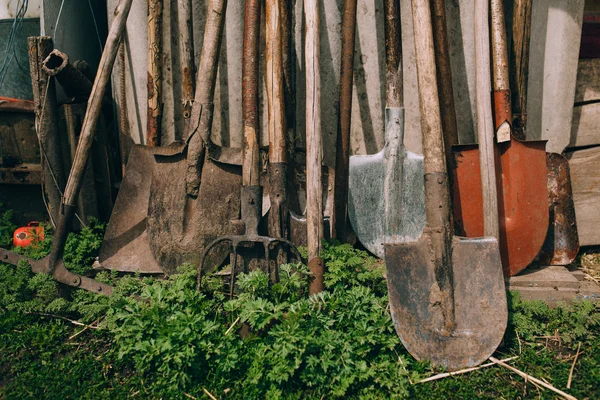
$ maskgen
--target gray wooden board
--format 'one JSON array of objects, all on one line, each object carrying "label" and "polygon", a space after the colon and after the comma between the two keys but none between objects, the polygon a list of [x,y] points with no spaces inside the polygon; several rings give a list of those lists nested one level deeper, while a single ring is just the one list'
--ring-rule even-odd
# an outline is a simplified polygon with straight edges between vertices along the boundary
[{"label": "gray wooden board", "polygon": [[600,172],[600,146],[565,153],[569,161],[577,223],[580,245],[584,246],[591,245],[600,245]]},{"label": "gray wooden board", "polygon": [[600,144],[600,59],[583,59],[579,60],[575,99],[575,106],[573,110],[573,115],[569,147],[580,147]]},{"label": "gray wooden board", "polygon": [[584,280],[581,271],[576,269],[569,269],[563,266],[543,266],[541,267],[530,267],[517,276],[506,279],[507,289],[513,291],[519,292],[522,300],[540,300],[545,302],[551,306],[555,306],[560,302],[570,302],[582,299],[600,301],[600,286],[593,282]]}]

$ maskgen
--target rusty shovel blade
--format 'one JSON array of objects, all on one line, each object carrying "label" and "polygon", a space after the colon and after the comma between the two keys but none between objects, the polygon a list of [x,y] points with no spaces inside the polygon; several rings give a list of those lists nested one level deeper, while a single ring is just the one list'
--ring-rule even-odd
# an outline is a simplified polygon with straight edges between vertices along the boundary
[{"label": "rusty shovel blade", "polygon": [[557,153],[547,153],[546,157],[548,176],[548,203],[550,219],[547,235],[538,258],[539,262],[544,265],[568,265],[575,260],[579,250],[579,242],[570,176],[570,171],[568,160],[563,156]]},{"label": "rusty shovel blade", "polygon": [[[499,239],[503,268],[505,276],[514,276],[527,267],[537,256],[544,242],[548,226],[548,196],[546,164],[545,141],[519,141],[513,137],[510,141],[497,144],[500,168],[497,175],[499,180],[498,187],[499,220],[500,235]],[[456,165],[454,172],[454,215],[456,224],[466,237],[478,237],[483,235],[483,214],[479,152],[477,145],[454,146]]]},{"label": "rusty shovel blade", "polygon": [[473,238],[454,237],[452,241],[452,261],[455,329],[448,331],[444,329],[445,313],[442,284],[438,283],[434,266],[431,260],[430,251],[432,245],[427,227],[418,242],[385,244],[388,292],[391,308],[391,314],[396,331],[407,350],[418,360],[427,359],[435,365],[441,365],[451,371],[475,366],[486,360],[497,348],[503,337],[507,321],[506,296],[497,239],[491,237]]}]

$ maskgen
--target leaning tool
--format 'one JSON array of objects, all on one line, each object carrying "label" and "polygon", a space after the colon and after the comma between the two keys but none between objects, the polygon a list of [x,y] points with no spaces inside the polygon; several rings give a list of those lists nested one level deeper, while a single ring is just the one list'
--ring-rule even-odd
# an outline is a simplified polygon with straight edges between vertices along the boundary
[{"label": "leaning tool", "polygon": [[373,155],[350,157],[349,172],[348,216],[358,240],[371,252],[380,258],[384,258],[384,243],[408,241],[416,241],[422,233],[425,222],[425,206],[423,186],[423,156],[407,151],[403,144],[404,130],[403,82],[399,4],[393,0],[384,3],[386,7],[385,27],[386,75],[385,144],[381,151]]},{"label": "leaning tool", "polygon": [[[546,153],[546,162],[548,173],[548,188],[549,224],[547,234],[542,249],[537,257],[539,263],[543,265],[568,265],[574,261],[579,251],[579,242],[568,160],[562,154],[554,153]],[[512,101],[513,123],[515,135],[522,139],[526,139],[527,117],[526,119],[528,71],[532,8],[532,0],[516,0],[513,5],[512,38],[512,44],[510,50],[510,74]]]},{"label": "leaning tool", "polygon": [[430,9],[428,0],[413,0],[412,4],[418,84],[423,137],[426,226],[418,241],[405,243],[388,243],[384,244],[389,299],[395,328],[406,349],[417,359],[428,359],[434,364],[452,370],[475,366],[487,359],[495,350],[501,341],[507,324],[507,305],[498,240],[487,232],[495,233],[497,224],[497,211],[495,204],[493,173],[493,154],[491,148],[491,106],[489,96],[489,61],[484,60],[489,54],[487,47],[487,0],[476,0],[476,46],[478,66],[478,108],[488,107],[487,113],[479,112],[478,128],[482,130],[483,171],[478,175],[487,177],[485,186],[486,214],[492,217],[486,220],[486,237],[468,238],[454,236],[450,203],[450,191],[446,168],[437,85]]},{"label": "leaning tool", "polygon": [[305,52],[306,88],[306,158],[307,228],[308,266],[313,278],[310,285],[309,291],[311,295],[324,291],[324,274],[325,266],[320,254],[324,232],[323,215],[322,159],[323,155],[322,145],[320,87],[320,50],[318,0],[307,0],[304,4],[304,9],[306,24]]},{"label": "leaning tool", "polygon": [[207,18],[200,62],[198,67],[195,96],[189,126],[182,141],[161,147],[133,146],[126,172],[100,252],[99,263],[101,267],[121,271],[152,273],[173,273],[181,263],[199,263],[207,244],[224,235],[239,233],[241,229],[232,221],[238,218],[240,209],[239,188],[241,181],[241,172],[237,162],[227,161],[238,157],[239,149],[221,148],[213,144],[210,139],[212,125],[213,101],[220,47],[227,0],[211,0],[207,7]]},{"label": "leaning tool", "polygon": [[98,74],[96,78],[90,95],[77,149],[62,200],[57,226],[50,254],[40,260],[32,260],[16,253],[0,248],[0,260],[15,265],[22,260],[28,261],[32,268],[32,272],[49,274],[57,281],[70,286],[109,296],[112,291],[113,287],[90,278],[73,273],[66,269],[63,259],[63,253],[72,219],[74,215],[76,206],[76,199],[82,184],[85,167],[91,148],[98,119],[100,115],[102,102],[116,56],[129,11],[133,0],[121,0],[114,11],[114,16],[98,68]]},{"label": "leaning tool", "polygon": [[348,228],[348,201],[350,141],[353,77],[354,68],[353,68],[357,11],[357,0],[344,0],[342,20],[342,43],[340,77],[340,97],[338,129],[336,142],[335,179],[334,190],[333,237],[343,242],[350,241],[351,234]]},{"label": "leaning tool", "polygon": [[[231,270],[230,275],[230,295],[234,295],[236,274],[240,272],[239,259],[243,258],[243,272],[259,268],[268,273],[272,280],[278,281],[278,273],[271,260],[271,252],[280,246],[285,246],[295,257],[297,261],[301,260],[301,256],[293,244],[284,238],[273,238],[259,235],[259,224],[262,214],[262,188],[260,180],[259,135],[258,110],[258,77],[259,43],[261,0],[247,0],[245,4],[245,17],[242,73],[242,110],[244,122],[244,134],[242,184],[240,188],[241,210],[241,223],[245,232],[241,235],[230,235],[219,238],[208,245],[205,250],[199,266],[198,281],[198,289],[200,289],[201,281],[204,274],[219,265],[210,262],[209,257],[214,248],[226,247],[230,255]],[[254,250],[253,257],[244,259],[242,251],[246,249]],[[267,9],[267,30],[270,22],[268,18],[273,10]],[[279,0],[273,0],[276,5]]]},{"label": "leaning tool", "polygon": [[[513,276],[528,266],[534,259],[542,247],[548,226],[548,198],[545,141],[519,141],[512,133],[512,123],[506,40],[502,0],[491,0],[493,60],[494,102],[494,115],[499,162],[496,166],[498,178],[500,245],[505,276]],[[479,174],[478,153],[477,146],[457,146],[454,211],[456,220],[469,238],[483,235],[483,213],[481,193],[481,178]]]}]

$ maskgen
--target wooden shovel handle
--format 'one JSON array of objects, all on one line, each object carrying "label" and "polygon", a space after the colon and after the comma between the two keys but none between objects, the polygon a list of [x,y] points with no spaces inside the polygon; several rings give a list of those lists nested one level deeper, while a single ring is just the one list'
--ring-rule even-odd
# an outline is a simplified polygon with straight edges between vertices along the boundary
[{"label": "wooden shovel handle", "polygon": [[337,142],[335,169],[334,202],[334,237],[345,242],[348,238],[348,222],[347,211],[349,176],[350,139],[353,81],[353,68],[357,11],[357,0],[345,0],[342,21],[342,38],[340,84],[339,119],[336,144]]},{"label": "wooden shovel handle", "polygon": [[403,108],[403,79],[402,56],[401,25],[399,0],[385,0],[385,15],[384,19],[385,23],[385,43],[386,65],[386,106],[392,108]]},{"label": "wooden shovel handle", "polygon": [[160,142],[162,111],[162,57],[163,59],[162,43],[163,0],[148,0],[148,51],[147,102],[147,145],[152,146],[158,146]]},{"label": "wooden shovel handle", "polygon": [[484,235],[499,238],[498,204],[494,149],[494,131],[491,100],[489,95],[491,90],[490,75],[490,53],[488,20],[489,0],[475,0],[475,51],[476,73],[477,130],[479,147],[482,188],[482,198],[484,218]]},{"label": "wooden shovel handle", "polygon": [[508,58],[507,39],[504,17],[503,0],[491,0],[490,4],[491,10],[491,25],[492,47],[493,69],[494,110],[495,129],[498,129],[504,123],[512,124]]},{"label": "wooden shovel handle", "polygon": [[259,145],[258,90],[259,56],[259,45],[261,0],[246,0],[245,7],[242,70],[242,109],[244,129],[243,161],[242,172],[242,182],[243,186],[259,185],[260,176]]},{"label": "wooden shovel handle", "polygon": [[523,141],[526,137],[526,120],[527,88],[531,26],[532,4],[532,0],[515,0],[513,5],[512,28],[512,39],[510,51],[510,84],[512,99],[513,123],[515,136]]},{"label": "wooden shovel handle", "polygon": [[191,116],[192,103],[194,98],[195,83],[194,80],[195,67],[194,58],[193,32],[192,9],[192,0],[179,0],[177,5],[178,15],[179,43],[179,49],[181,68],[181,91],[182,113],[184,118],[188,123]]},{"label": "wooden shovel handle", "polygon": [[282,14],[279,0],[266,0],[266,78],[268,109],[269,156],[269,163],[284,163],[287,161],[286,140],[286,131],[284,97],[283,63],[281,25]]},{"label": "wooden shovel handle", "polygon": [[114,12],[114,18],[110,28],[98,68],[98,72],[88,102],[88,107],[84,119],[81,130],[80,138],[70,174],[65,189],[63,199],[63,204],[74,207],[76,198],[81,186],[86,163],[91,149],[98,119],[100,115],[103,97],[108,83],[117,54],[121,37],[124,30],[128,14],[133,0],[121,0]]}]

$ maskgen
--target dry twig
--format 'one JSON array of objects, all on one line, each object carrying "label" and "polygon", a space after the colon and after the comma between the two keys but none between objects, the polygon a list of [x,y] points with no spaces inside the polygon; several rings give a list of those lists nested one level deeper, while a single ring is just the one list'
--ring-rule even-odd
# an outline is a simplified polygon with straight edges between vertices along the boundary
[{"label": "dry twig", "polygon": [[541,380],[538,379],[521,371],[516,368],[509,365],[504,362],[493,357],[488,358],[493,362],[494,362],[514,372],[533,383],[541,386],[547,389],[552,391],[568,400],[577,400],[575,397],[568,394]]},{"label": "dry twig", "polygon": [[204,387],[202,388],[205,393],[212,399],[210,400],[217,400],[217,398],[213,395],[205,388]]},{"label": "dry twig", "polygon": [[240,317],[238,317],[232,324],[225,333],[225,335],[228,335],[235,326],[236,326],[240,319]]},{"label": "dry twig", "polygon": [[579,342],[575,357],[571,366],[567,384],[567,389],[569,389],[571,388],[572,378],[575,366],[580,352],[581,342]]},{"label": "dry twig", "polygon": [[197,400],[197,398],[187,393],[183,392],[183,395],[190,399],[195,400]]},{"label": "dry twig", "polygon": [[[462,374],[470,372],[491,366],[496,364],[496,362],[489,362],[491,363],[484,364],[477,367],[473,367],[464,369],[458,371],[443,373],[438,374],[424,379],[415,383],[423,383],[432,381],[448,377]],[[506,362],[519,358],[518,356],[514,356],[501,361]]]},{"label": "dry twig", "polygon": [[54,314],[43,313],[37,312],[23,312],[26,314],[34,315],[38,315],[48,317],[57,318],[62,319],[69,322],[74,325],[80,326],[87,327],[91,329],[99,329],[99,327],[95,326],[91,326],[80,322],[78,321],[72,320],[66,317]]},{"label": "dry twig", "polygon": [[102,316],[94,321],[89,325],[86,325],[83,329],[76,333],[72,335],[67,339],[70,340],[71,340],[78,336],[82,333],[88,329],[92,328],[93,329],[98,329],[98,324]]}]

